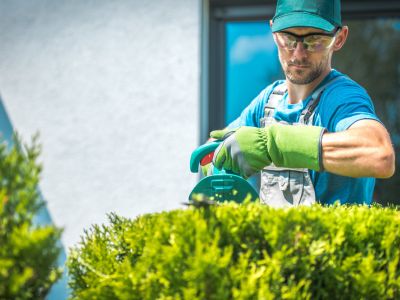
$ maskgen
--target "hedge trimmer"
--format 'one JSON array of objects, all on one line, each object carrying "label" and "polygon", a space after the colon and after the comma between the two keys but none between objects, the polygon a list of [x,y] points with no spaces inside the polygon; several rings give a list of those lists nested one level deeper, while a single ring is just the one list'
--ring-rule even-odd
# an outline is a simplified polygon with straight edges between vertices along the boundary
[{"label": "hedge trimmer", "polygon": [[[205,177],[195,186],[189,196],[189,201],[193,202],[204,196],[204,200],[220,202],[229,201],[234,201],[240,203],[245,199],[250,197],[254,202],[259,196],[255,189],[245,179],[226,170],[219,170],[212,165],[213,171],[213,175]],[[192,153],[190,161],[190,171],[197,174],[200,165],[204,166],[212,162],[214,151],[220,144],[223,140],[217,140],[203,145],[198,148]]]}]

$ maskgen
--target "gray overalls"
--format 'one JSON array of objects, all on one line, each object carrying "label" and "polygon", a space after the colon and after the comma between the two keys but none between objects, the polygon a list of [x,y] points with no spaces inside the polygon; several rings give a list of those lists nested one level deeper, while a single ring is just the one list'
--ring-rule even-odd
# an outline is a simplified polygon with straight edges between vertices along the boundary
[{"label": "gray overalls", "polygon": [[[308,169],[298,169],[277,167],[272,164],[261,170],[260,191],[260,199],[262,203],[275,207],[282,207],[304,205],[310,205],[316,202],[315,190]],[[287,90],[286,83],[283,83],[275,87],[264,107],[265,115],[260,121],[261,127],[265,127],[275,123],[288,124],[284,121],[279,121],[274,118],[274,111],[278,104],[283,98]],[[315,111],[323,92],[326,87],[342,76],[338,76],[315,90],[310,101],[302,111],[298,122],[292,125],[312,125]]]}]

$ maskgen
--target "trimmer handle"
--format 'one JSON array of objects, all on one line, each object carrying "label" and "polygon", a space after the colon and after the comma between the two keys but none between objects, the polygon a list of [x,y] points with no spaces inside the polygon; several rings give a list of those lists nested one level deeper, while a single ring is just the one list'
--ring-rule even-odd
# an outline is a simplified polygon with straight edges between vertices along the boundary
[{"label": "trimmer handle", "polygon": [[[217,140],[217,141],[210,142],[203,145],[199,147],[195,150],[192,153],[190,161],[190,168],[191,172],[196,173],[197,173],[199,168],[199,164],[204,165],[212,161],[213,153],[215,149],[219,146],[222,141],[221,140]],[[209,155],[208,157],[206,156]]]}]

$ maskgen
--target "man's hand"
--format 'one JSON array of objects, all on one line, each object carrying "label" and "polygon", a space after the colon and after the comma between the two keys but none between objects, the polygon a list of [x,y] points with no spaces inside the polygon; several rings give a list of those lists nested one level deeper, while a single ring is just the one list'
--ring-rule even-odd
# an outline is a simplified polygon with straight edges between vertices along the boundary
[{"label": "man's hand", "polygon": [[[213,131],[210,133],[210,137],[207,141],[206,143],[212,142],[216,140],[221,140],[225,138],[235,131],[237,129],[231,129],[225,128],[225,129]],[[213,175],[213,171],[214,167],[213,163],[209,163],[205,165],[201,165],[201,168],[203,176],[208,176]],[[211,136],[211,133],[213,133],[213,136]]]},{"label": "man's hand", "polygon": [[209,164],[203,165],[205,166],[201,165],[201,170],[204,177],[211,175],[212,175],[213,164],[211,163],[207,163]]},{"label": "man's hand", "polygon": [[[268,153],[267,144],[265,139],[266,137],[263,129],[252,127],[241,127],[235,130],[229,131],[225,129],[213,131],[210,134],[211,137],[220,139],[225,138],[222,144],[215,150],[213,162],[216,168],[228,170],[240,175],[245,178],[249,177],[271,163],[271,160]],[[225,137],[230,133],[229,137]]]},{"label": "man's hand", "polygon": [[[211,162],[205,165],[200,165],[202,173],[204,177],[208,176],[213,175],[214,164]],[[215,137],[211,137],[207,140],[206,144],[214,141],[222,139],[226,133],[230,131],[227,129],[222,129],[224,130],[219,130],[220,134]]]},{"label": "man's hand", "polygon": [[[225,168],[246,178],[259,171],[273,162],[275,166],[293,168],[306,168],[319,171],[321,168],[320,163],[321,137],[325,130],[321,127],[313,126],[296,126],[288,125],[274,124],[264,128],[246,127],[241,127],[236,130],[228,137],[224,141],[215,151],[213,163],[219,169]],[[210,137],[220,138],[222,133],[226,134],[226,130],[211,132]]]}]

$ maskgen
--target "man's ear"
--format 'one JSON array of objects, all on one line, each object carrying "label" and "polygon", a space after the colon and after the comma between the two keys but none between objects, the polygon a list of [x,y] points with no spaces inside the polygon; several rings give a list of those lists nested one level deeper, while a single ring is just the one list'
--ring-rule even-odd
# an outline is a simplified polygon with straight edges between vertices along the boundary
[{"label": "man's ear", "polygon": [[343,26],[341,30],[337,34],[333,47],[333,51],[337,51],[341,49],[345,43],[347,39],[348,33],[349,31],[348,26]]},{"label": "man's ear", "polygon": [[270,26],[271,28],[273,23],[272,19],[269,21]]}]

